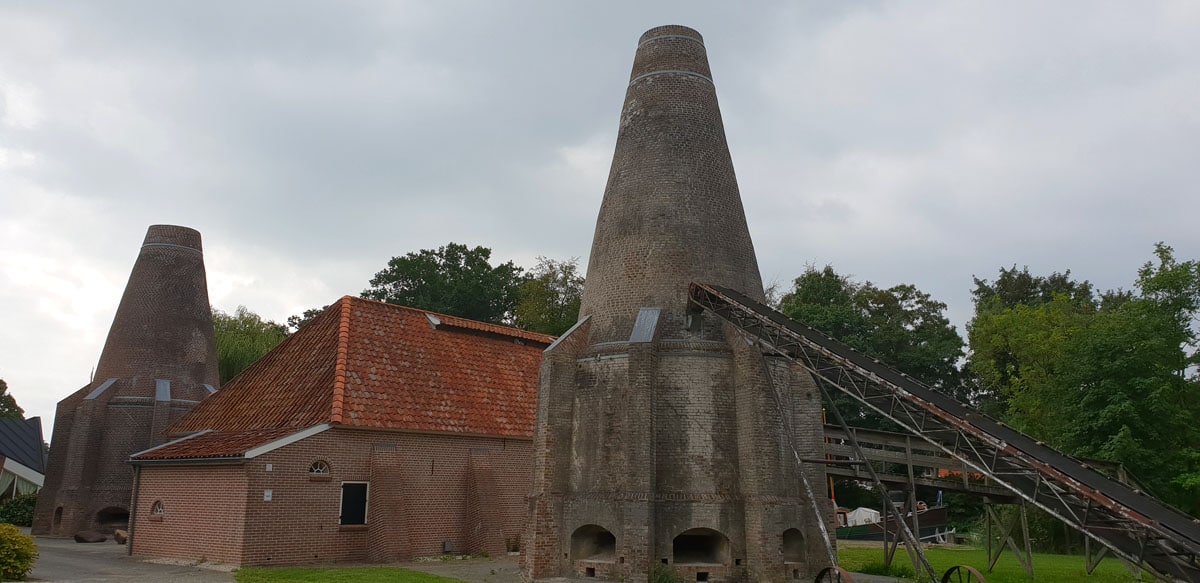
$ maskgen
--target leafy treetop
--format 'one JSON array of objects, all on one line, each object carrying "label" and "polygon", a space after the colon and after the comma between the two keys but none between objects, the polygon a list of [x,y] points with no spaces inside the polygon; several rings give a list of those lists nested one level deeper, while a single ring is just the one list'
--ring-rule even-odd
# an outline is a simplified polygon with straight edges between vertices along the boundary
[{"label": "leafy treetop", "polygon": [[[960,374],[957,363],[963,354],[963,341],[944,315],[946,305],[908,283],[881,290],[869,282],[857,282],[839,274],[829,265],[819,270],[810,265],[780,301],[781,311],[787,316],[824,333],[862,352],[878,359],[933,387],[960,397]],[[836,406],[851,424],[869,428],[895,430],[894,426],[860,407],[848,397],[835,392],[825,407]]]},{"label": "leafy treetop", "polygon": [[[1110,291],[1096,296],[1087,284],[1060,279],[1049,294],[1029,294],[1012,303],[998,303],[984,295],[976,295],[976,315],[968,327],[971,352],[967,369],[981,388],[986,408],[1015,427],[1044,440],[1068,454],[1122,463],[1153,494],[1190,512],[1200,511],[1200,380],[1196,375],[1197,354],[1195,326],[1200,309],[1200,262],[1176,260],[1169,245],[1155,245],[1155,261],[1147,262],[1139,271],[1133,291]],[[1045,282],[1051,278],[1029,277],[1030,282]]]},{"label": "leafy treetop", "polygon": [[363,297],[486,322],[504,324],[512,322],[519,295],[519,290],[524,280],[521,269],[510,261],[493,267],[490,262],[491,250],[481,246],[470,248],[463,244],[450,243],[436,250],[424,250],[391,259],[386,268],[376,273],[370,282],[370,287],[362,292]]},{"label": "leafy treetop", "polygon": [[220,383],[224,384],[260,358],[289,336],[285,325],[264,319],[244,306],[239,306],[232,315],[214,308],[213,315]]},{"label": "leafy treetop", "polygon": [[561,335],[577,322],[579,313],[584,281],[578,270],[578,258],[560,261],[538,256],[538,262],[519,289],[519,300],[515,310],[515,325],[520,328],[551,335]]},{"label": "leafy treetop", "polygon": [[23,419],[24,411],[16,402],[14,397],[7,392],[8,386],[4,380],[0,378],[0,418],[6,418]]}]

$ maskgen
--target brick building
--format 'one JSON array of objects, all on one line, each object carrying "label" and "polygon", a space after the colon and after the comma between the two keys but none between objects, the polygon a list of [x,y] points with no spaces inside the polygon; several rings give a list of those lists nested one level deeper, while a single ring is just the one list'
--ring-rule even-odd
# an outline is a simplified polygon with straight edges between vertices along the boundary
[{"label": "brick building", "polygon": [[763,289],[725,136],[703,39],[694,29],[667,25],[646,32],[639,41],[623,107],[611,170],[598,217],[578,324],[546,351],[540,372],[531,517],[523,554],[525,573],[532,578],[581,575],[641,582],[660,563],[689,580],[756,582],[809,579],[830,561],[818,523],[834,519],[829,501],[810,497],[803,482],[822,487],[823,468],[799,469],[795,457],[820,457],[823,448],[819,392],[807,371],[764,352],[730,325],[688,310],[688,284],[695,281],[733,288],[762,301]]},{"label": "brick building", "polygon": [[119,304],[92,381],[58,403],[44,485],[38,496],[33,525],[34,535],[69,536],[83,530],[110,531],[127,526],[134,472],[127,462],[130,454],[164,442],[166,427],[216,390],[219,382],[212,317],[208,297],[200,233],[190,228],[167,225],[150,225]]},{"label": "brick building", "polygon": [[517,547],[527,511],[526,500],[533,461],[532,436],[538,366],[549,336],[346,296],[229,383],[170,429],[182,438],[132,456],[136,473],[130,551],[134,556],[197,559],[240,565],[274,565],[326,561],[387,561],[452,552],[501,553]]}]

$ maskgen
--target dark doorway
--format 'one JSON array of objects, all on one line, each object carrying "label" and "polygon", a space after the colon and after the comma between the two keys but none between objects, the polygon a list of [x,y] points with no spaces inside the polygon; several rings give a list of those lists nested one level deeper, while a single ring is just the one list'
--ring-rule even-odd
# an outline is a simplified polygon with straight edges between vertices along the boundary
[{"label": "dark doorway", "polygon": [[596,525],[585,525],[575,530],[571,538],[571,560],[615,561],[616,555],[615,536],[608,530]]},{"label": "dark doorway", "polygon": [[129,511],[119,507],[108,507],[99,511],[96,516],[99,531],[110,534],[117,529],[128,529]]},{"label": "dark doorway", "polygon": [[803,562],[804,558],[804,553],[803,536],[799,530],[793,528],[783,532],[781,550],[785,562]]},{"label": "dark doorway", "polygon": [[685,531],[676,537],[673,542],[673,563],[677,565],[722,565],[727,563],[729,558],[729,546],[727,537],[719,532],[711,529],[703,528],[696,528]]}]

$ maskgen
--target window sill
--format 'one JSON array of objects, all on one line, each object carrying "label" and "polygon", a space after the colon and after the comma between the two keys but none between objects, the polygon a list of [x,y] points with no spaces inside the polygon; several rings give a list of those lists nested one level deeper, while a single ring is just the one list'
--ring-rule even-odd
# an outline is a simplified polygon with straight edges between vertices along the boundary
[{"label": "window sill", "polygon": [[311,482],[330,482],[333,478],[329,475],[310,475],[308,479]]},{"label": "window sill", "polygon": [[151,515],[147,517],[147,519],[152,522],[159,522],[163,521],[163,516],[161,515]]},{"label": "window sill", "polygon": [[338,531],[342,532],[359,532],[368,530],[368,525],[364,524],[359,525],[339,525]]}]

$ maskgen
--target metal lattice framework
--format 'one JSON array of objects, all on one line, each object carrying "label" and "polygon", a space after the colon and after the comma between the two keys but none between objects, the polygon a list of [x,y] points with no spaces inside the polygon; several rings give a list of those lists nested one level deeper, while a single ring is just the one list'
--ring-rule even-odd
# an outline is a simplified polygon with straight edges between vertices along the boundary
[{"label": "metal lattice framework", "polygon": [[1200,583],[1200,522],[1125,484],[1109,478],[1083,462],[1063,454],[891,368],[787,317],[737,292],[717,286],[693,283],[689,292],[693,305],[710,311],[754,337],[767,348],[805,367],[826,390],[839,390],[963,463],[970,471],[982,474],[1018,497],[1058,518],[1122,559],[1143,568],[1160,579]]}]

